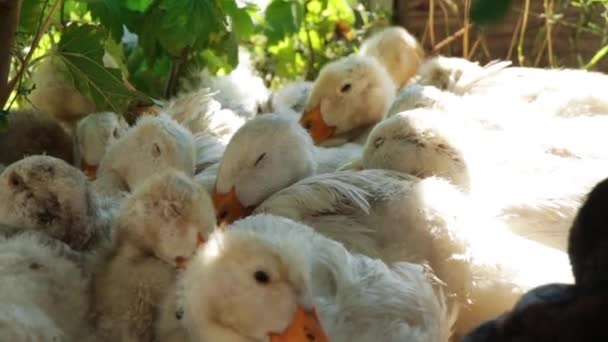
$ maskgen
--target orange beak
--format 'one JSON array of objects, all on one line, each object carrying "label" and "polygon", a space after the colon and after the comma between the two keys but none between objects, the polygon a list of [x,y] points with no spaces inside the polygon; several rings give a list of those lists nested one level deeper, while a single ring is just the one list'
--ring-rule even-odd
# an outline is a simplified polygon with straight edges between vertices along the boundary
[{"label": "orange beak", "polygon": [[89,179],[94,180],[96,177],[96,175],[98,167],[97,165],[91,165],[87,163],[83,160],[81,161],[81,165],[80,167],[83,172]]},{"label": "orange beak", "polygon": [[216,191],[212,194],[218,224],[229,224],[241,218],[248,216],[253,211],[253,207],[246,207],[241,204],[237,197],[235,188],[234,187],[227,193],[220,194]]},{"label": "orange beak", "polygon": [[303,113],[299,123],[308,131],[312,138],[315,144],[319,144],[326,140],[330,138],[335,134],[336,128],[328,125],[323,119],[321,112],[320,106],[316,106],[313,110],[309,111]]},{"label": "orange beak", "polygon": [[176,269],[180,270],[184,270],[186,267],[187,263],[187,259],[183,257],[180,256],[175,258]]},{"label": "orange beak", "polygon": [[200,233],[198,233],[197,236],[197,247],[199,247],[205,243],[206,241],[202,234]]},{"label": "orange beak", "polygon": [[294,319],[284,332],[279,334],[271,333],[270,336],[271,342],[329,342],[329,339],[326,334],[315,311],[307,312],[302,308],[298,306],[295,313]]}]

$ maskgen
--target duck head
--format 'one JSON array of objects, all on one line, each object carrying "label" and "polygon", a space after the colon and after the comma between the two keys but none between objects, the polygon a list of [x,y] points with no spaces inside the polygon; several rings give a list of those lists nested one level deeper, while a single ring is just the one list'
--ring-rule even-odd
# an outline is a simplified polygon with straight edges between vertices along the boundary
[{"label": "duck head", "polygon": [[87,248],[95,233],[99,205],[90,183],[82,172],[62,160],[48,156],[30,156],[10,165],[0,174],[0,223],[36,230],[42,230],[52,237],[66,243],[76,250],[82,250]]},{"label": "duck head", "polygon": [[379,122],[393,101],[395,94],[395,85],[384,68],[374,58],[356,55],[352,55],[327,64],[324,66],[315,82],[299,123],[309,132],[315,144],[321,144],[334,137]]},{"label": "duck head", "polygon": [[112,112],[102,112],[89,115],[79,121],[76,130],[76,140],[80,169],[91,179],[95,179],[99,164],[106,152],[107,147],[112,144],[125,134],[128,128],[128,124],[124,118]]},{"label": "duck head", "polygon": [[362,55],[374,57],[386,68],[390,76],[399,88],[406,84],[417,72],[425,57],[424,51],[416,38],[405,29],[398,26],[391,26],[377,31],[368,38],[364,40],[361,46],[360,53]]},{"label": "duck head", "polygon": [[376,125],[372,130],[365,145],[361,163],[364,169],[387,169],[401,172],[424,178],[432,176],[444,177],[454,184],[466,190],[469,190],[469,174],[462,153],[453,140],[440,128],[446,126],[444,121],[450,121],[446,114],[429,109],[416,109],[393,115]]},{"label": "duck head", "polygon": [[180,170],[189,176],[194,176],[195,166],[195,155],[196,151],[194,138],[191,132],[166,115],[162,114],[156,116],[145,115],[139,118],[135,126],[130,129],[119,139],[109,147],[99,166],[98,179],[108,174],[117,174],[122,181],[126,184],[129,190],[135,189],[138,185],[154,174],[170,169]]},{"label": "duck head", "polygon": [[213,199],[219,223],[230,223],[251,213],[255,207],[272,194],[306,177],[313,175],[316,169],[316,162],[314,158],[314,146],[309,136],[297,123],[285,116],[276,114],[265,114],[257,117],[249,121],[237,131],[228,144],[223,155],[219,168],[213,195]]},{"label": "duck head", "polygon": [[121,239],[126,239],[140,250],[154,255],[165,262],[178,268],[183,268],[199,246],[204,243],[215,227],[215,220],[212,202],[210,196],[193,180],[181,172],[170,170],[151,177],[135,190],[128,198],[122,206],[116,221]]},{"label": "duck head", "polygon": [[301,225],[289,220],[268,215],[258,215],[241,220],[226,230],[215,232],[210,239],[199,251],[179,280],[182,290],[185,324],[190,331],[201,340],[216,341],[224,340],[237,341],[300,342],[317,341],[324,342],[329,340],[315,310],[310,289],[309,262],[300,250],[301,246],[284,241],[280,243],[270,241],[256,234],[255,229],[262,224],[266,227],[274,225]]}]

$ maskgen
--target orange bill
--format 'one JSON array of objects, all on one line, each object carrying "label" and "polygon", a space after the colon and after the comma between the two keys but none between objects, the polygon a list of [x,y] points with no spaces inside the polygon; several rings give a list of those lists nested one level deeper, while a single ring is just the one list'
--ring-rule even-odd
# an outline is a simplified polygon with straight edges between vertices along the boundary
[{"label": "orange bill", "polygon": [[253,207],[246,207],[239,202],[234,186],[229,192],[221,194],[216,191],[213,194],[213,201],[216,212],[216,215],[218,224],[229,224],[241,218],[248,216],[253,211]]},{"label": "orange bill", "polygon": [[93,180],[96,178],[96,174],[98,169],[98,165],[91,165],[87,163],[82,159],[80,167],[83,173],[89,177],[89,179]]},{"label": "orange bill", "polygon": [[180,257],[176,257],[175,260],[176,268],[179,270],[184,270],[186,267],[187,263],[187,259],[183,257],[179,256]]},{"label": "orange bill", "polygon": [[199,247],[205,243],[206,241],[202,234],[200,233],[198,233],[197,236],[197,247]]},{"label": "orange bill", "polygon": [[302,308],[299,305],[296,310],[295,315],[292,321],[285,331],[279,334],[273,333],[270,334],[271,342],[329,342],[329,339],[326,334],[315,311],[307,312]]},{"label": "orange bill", "polygon": [[308,131],[312,138],[315,144],[319,144],[326,140],[330,138],[335,134],[336,128],[335,126],[329,126],[323,119],[321,112],[320,106],[316,106],[313,110],[309,111],[303,113],[299,123]]}]

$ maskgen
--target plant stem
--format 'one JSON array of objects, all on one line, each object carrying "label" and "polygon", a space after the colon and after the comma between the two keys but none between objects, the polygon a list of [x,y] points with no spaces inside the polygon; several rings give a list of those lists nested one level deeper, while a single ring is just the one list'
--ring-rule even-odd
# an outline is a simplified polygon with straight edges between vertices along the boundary
[{"label": "plant stem", "polygon": [[21,0],[0,0],[0,41],[3,45],[0,49],[0,108],[3,108],[12,91],[8,79],[10,70],[13,47],[15,35],[19,20],[21,7]]},{"label": "plant stem", "polygon": [[42,37],[46,32],[51,24],[52,18],[55,12],[63,0],[57,0],[53,5],[50,10],[44,22],[39,27],[33,40],[27,55],[19,70],[15,76],[8,84],[8,93],[12,92],[19,81],[23,76],[25,72]]},{"label": "plant stem", "polygon": [[524,64],[525,58],[523,54],[523,49],[524,41],[526,30],[530,7],[530,0],[525,0],[525,6],[523,16],[521,29],[520,34],[517,51],[518,51],[518,61],[521,66],[525,65]]}]

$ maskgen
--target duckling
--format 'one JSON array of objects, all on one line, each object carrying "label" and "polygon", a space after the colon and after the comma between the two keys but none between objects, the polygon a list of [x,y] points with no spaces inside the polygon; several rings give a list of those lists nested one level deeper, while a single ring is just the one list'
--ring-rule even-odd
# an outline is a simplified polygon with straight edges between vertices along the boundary
[{"label": "duckling", "polygon": [[175,278],[177,270],[184,267],[200,243],[204,242],[215,226],[212,203],[207,193],[203,190],[191,179],[181,172],[171,170],[150,177],[133,192],[122,206],[115,222],[117,229],[116,243],[106,264],[100,267],[94,278],[94,307],[93,312],[98,333],[106,340],[125,340],[152,341],[154,333],[154,324],[161,301],[163,297]]},{"label": "duckling", "polygon": [[119,139],[109,147],[100,163],[98,174],[95,185],[99,192],[111,194],[122,191],[131,191],[152,175],[167,169],[172,168],[183,172],[190,176],[194,176],[195,166],[195,142],[191,132],[166,115],[162,114],[158,116],[143,116],[139,118],[134,127],[130,129]]},{"label": "duckling", "polygon": [[357,140],[363,143],[370,127],[381,120],[393,101],[396,93],[396,87],[384,67],[374,58],[357,55],[352,55],[326,64],[319,73],[300,120],[301,125],[308,130],[315,144],[329,146],[339,145],[347,141]]},{"label": "duckling", "polygon": [[216,101],[213,97],[217,93],[212,93],[208,88],[202,88],[191,92],[182,94],[174,99],[171,100],[164,110],[166,114],[196,135],[203,134],[219,138],[226,144],[230,138],[234,133],[246,120],[229,109],[222,109],[220,102]]},{"label": "duckling", "polygon": [[[341,168],[354,170],[379,168],[403,172],[422,177],[436,176],[445,178],[461,189],[484,201],[484,210],[491,212],[502,220],[515,232],[561,250],[566,250],[568,228],[584,193],[608,172],[608,163],[603,160],[579,160],[546,154],[543,148],[519,135],[504,134],[493,132],[446,113],[421,108],[397,114],[381,122],[372,130],[361,157]],[[496,182],[497,178],[511,179],[509,182]],[[564,184],[556,188],[555,183]],[[485,141],[480,147],[478,141]]]},{"label": "duckling", "polygon": [[537,341],[541,340],[564,341],[596,341],[608,339],[605,329],[606,320],[603,314],[605,302],[608,298],[606,287],[608,279],[604,271],[608,253],[605,247],[606,236],[605,229],[608,223],[605,207],[608,202],[608,178],[597,184],[591,191],[580,209],[572,226],[569,239],[569,252],[572,269],[576,282],[574,285],[560,284],[548,284],[532,290],[522,297],[513,310],[494,320],[487,321],[472,331],[465,337],[464,342],[502,341]]},{"label": "duckling", "polygon": [[70,82],[65,70],[65,66],[58,58],[50,57],[41,61],[34,70],[32,76],[32,81],[35,85],[33,91],[29,94],[28,99],[35,108],[52,116],[64,123],[69,129],[73,129],[77,121],[88,114],[95,112],[95,104],[88,98],[82,95]]},{"label": "duckling", "polygon": [[30,155],[40,155],[45,154],[62,159],[69,163],[73,163],[74,159],[73,152],[74,147],[71,136],[62,128],[58,121],[40,112],[32,110],[21,110],[8,113],[7,119],[7,125],[6,129],[0,131],[0,164],[8,165]]},{"label": "duckling", "polygon": [[76,130],[76,163],[89,178],[95,179],[97,170],[100,162],[109,146],[125,134],[129,127],[129,125],[123,117],[112,112],[101,112],[88,115],[78,122]]},{"label": "duckling", "polygon": [[[7,341],[68,341],[79,340],[91,333],[86,316],[89,303],[88,293],[90,276],[85,270],[86,258],[80,253],[75,252],[62,242],[52,239],[40,232],[22,232],[8,238],[0,237],[0,290],[3,294],[0,300],[0,336]],[[2,231],[7,230],[2,226]]]},{"label": "duckling", "polygon": [[[274,194],[255,209],[252,214],[265,213],[285,217],[311,226],[318,232],[341,243],[351,251],[379,258],[388,263],[398,261],[421,263],[427,262],[441,281],[445,283],[451,307],[461,307],[455,330],[458,337],[483,320],[496,315],[511,307],[522,293],[531,288],[549,281],[572,282],[565,253],[524,238],[510,231],[498,220],[484,213],[482,201],[466,196],[444,180],[432,177],[423,180],[407,175],[383,170],[365,170],[356,172],[348,171],[310,177]],[[514,258],[510,252],[515,249],[534,254],[533,258]]]},{"label": "duckling", "polygon": [[193,84],[185,84],[181,87],[186,91],[190,91],[195,89],[206,88],[217,93],[213,96],[221,104],[222,108],[231,110],[244,119],[249,119],[261,112],[262,105],[267,102],[269,95],[269,91],[261,77],[257,76],[250,54],[244,49],[239,49],[239,63],[237,67],[228,74],[223,76],[214,76],[206,69],[201,72]]},{"label": "duckling", "polygon": [[277,191],[311,175],[332,172],[348,160],[359,154],[361,150],[360,145],[348,144],[334,148],[316,147],[307,133],[298,123],[282,115],[266,114],[257,117],[249,121],[237,131],[227,146],[219,166],[213,196],[215,206],[220,220],[232,221],[250,212],[252,208]]},{"label": "duckling", "polygon": [[392,26],[383,29],[375,33],[363,41],[359,53],[363,55],[376,58],[387,70],[397,87],[400,88],[406,84],[417,72],[425,57],[424,50],[415,37],[409,33],[406,29],[398,26]]},{"label": "duckling", "polygon": [[113,202],[96,194],[86,176],[74,167],[59,159],[48,156],[31,156],[8,166],[0,175],[0,223],[21,227],[25,230],[39,230],[56,239],[63,241],[75,250],[80,251],[91,250],[108,243],[111,236],[111,232],[109,223],[116,208]]},{"label": "duckling", "polygon": [[388,266],[381,262],[364,256],[351,254],[338,243],[316,233],[308,227],[290,220],[269,215],[258,215],[238,222],[225,231],[217,231],[200,250],[179,280],[182,287],[183,323],[195,341],[330,341],[370,341],[380,339],[384,341],[446,341],[450,332],[450,321],[441,292],[436,295],[424,269],[420,264],[396,263]]},{"label": "duckling", "polygon": [[436,56],[425,61],[419,68],[416,83],[422,85],[433,85],[443,90],[447,90],[456,94],[461,95],[478,91],[475,87],[480,83],[502,73],[506,69],[510,67],[511,61],[493,61],[481,67],[479,63],[456,57]]},{"label": "duckling", "polygon": [[314,84],[313,82],[305,81],[300,81],[287,84],[270,95],[269,102],[269,107],[266,111],[270,113],[279,111],[281,109],[286,108],[291,110],[297,114],[301,114],[312,91]]}]

